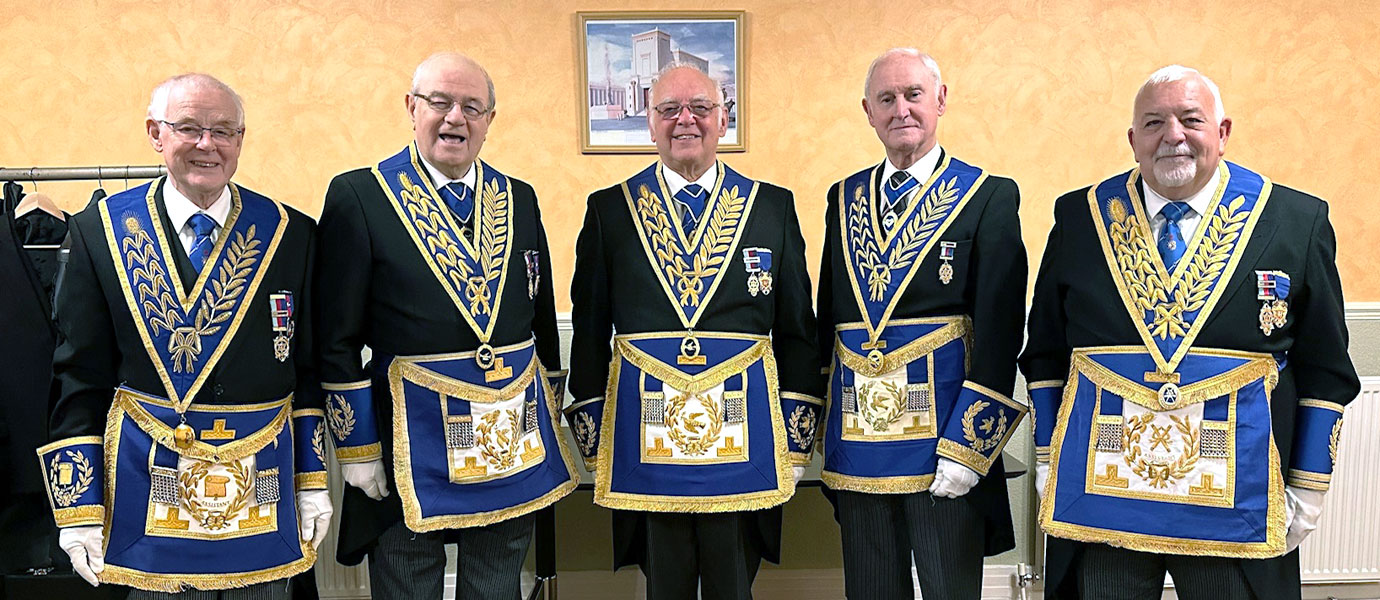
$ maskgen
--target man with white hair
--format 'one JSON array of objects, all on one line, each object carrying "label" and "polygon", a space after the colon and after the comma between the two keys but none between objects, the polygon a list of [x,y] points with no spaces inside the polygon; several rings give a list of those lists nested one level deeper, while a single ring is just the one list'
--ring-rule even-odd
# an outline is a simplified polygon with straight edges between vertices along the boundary
[{"label": "man with white hair", "polygon": [[1022,333],[1026,262],[1017,213],[1019,196],[1015,182],[959,160],[937,144],[938,119],[945,112],[947,91],[934,58],[913,49],[897,48],[878,56],[868,70],[862,107],[885,150],[885,160],[845,178],[829,189],[818,301],[818,337],[830,383],[829,413],[823,433],[824,461],[822,479],[834,493],[841,528],[847,596],[858,600],[913,598],[912,555],[924,597],[977,598],[981,591],[983,557],[1015,546],[1000,452],[1027,410],[1011,397]]},{"label": "man with white hair", "polygon": [[77,572],[91,583],[117,583],[137,588],[130,598],[226,598],[250,600],[288,597],[286,578],[311,567],[332,515],[325,470],[324,419],[315,376],[310,308],[315,224],[300,212],[232,182],[246,130],[241,100],[227,85],[206,74],[186,74],[167,80],[153,92],[146,123],[150,143],[163,157],[169,175],[101,201],[70,219],[71,256],[55,309],[62,340],[54,356],[54,373],[61,392],[50,418],[50,444],[38,449],[63,547]]},{"label": "man with white hair", "polygon": [[640,564],[647,578],[649,600],[748,600],[761,559],[779,560],[781,511],[809,459],[821,404],[808,276],[801,235],[791,192],[744,176],[717,159],[717,146],[729,123],[721,88],[698,68],[677,64],[662,71],[653,85],[646,120],[660,158],[623,183],[591,193],[578,241],[573,283],[571,389],[574,401],[565,411],[587,466],[595,475],[594,503],[613,509],[614,565]]},{"label": "man with white hair", "polygon": [[[340,562],[355,565],[368,554],[371,590],[381,598],[440,598],[444,592],[445,543],[458,544],[457,599],[518,598],[522,564],[533,533],[535,512],[569,494],[578,481],[555,418],[563,387],[549,251],[533,187],[506,174],[478,156],[496,112],[493,82],[479,63],[454,52],[430,56],[416,68],[411,89],[403,98],[415,134],[410,144],[372,167],[345,172],[330,182],[321,218],[317,275],[320,363],[328,417],[346,484],[338,550]],[[373,353],[368,365],[360,360],[365,346]]]},{"label": "man with white hair", "polygon": [[1138,167],[1057,199],[1053,226],[1036,283],[1021,368],[1029,383],[1034,413],[1041,526],[1050,534],[1046,583],[1051,597],[1076,594],[1090,598],[1159,598],[1167,571],[1180,599],[1299,599],[1298,545],[1316,526],[1336,456],[1343,408],[1359,391],[1358,378],[1348,356],[1341,285],[1335,263],[1336,241],[1324,202],[1222,159],[1232,127],[1215,84],[1196,70],[1175,65],[1155,71],[1137,93],[1128,136]]}]

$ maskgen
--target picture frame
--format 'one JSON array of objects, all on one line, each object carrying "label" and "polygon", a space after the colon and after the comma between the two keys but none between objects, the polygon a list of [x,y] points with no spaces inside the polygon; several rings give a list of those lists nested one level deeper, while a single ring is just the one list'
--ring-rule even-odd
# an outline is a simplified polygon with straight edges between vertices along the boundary
[{"label": "picture frame", "polygon": [[647,129],[648,100],[652,84],[665,66],[676,63],[695,65],[717,82],[724,93],[729,120],[727,133],[720,141],[718,152],[743,152],[747,150],[746,97],[746,52],[745,11],[578,11],[579,87],[581,114],[581,153],[639,154],[657,152]]}]

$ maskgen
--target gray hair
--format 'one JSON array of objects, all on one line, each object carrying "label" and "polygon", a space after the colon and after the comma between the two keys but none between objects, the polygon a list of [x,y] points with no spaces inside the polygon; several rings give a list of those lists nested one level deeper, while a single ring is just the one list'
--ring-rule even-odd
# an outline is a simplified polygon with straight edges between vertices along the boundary
[{"label": "gray hair", "polygon": [[1208,77],[1195,69],[1175,64],[1160,68],[1150,75],[1138,91],[1137,97],[1152,87],[1186,79],[1193,76],[1199,77],[1208,89],[1212,96],[1216,105],[1215,116],[1219,126],[1225,118],[1225,109],[1218,86]]},{"label": "gray hair", "polygon": [[481,72],[485,79],[488,96],[488,109],[493,110],[496,106],[496,96],[494,83],[487,71],[478,63],[469,57],[457,52],[440,52],[431,55],[419,64],[414,71],[411,87],[411,91],[416,94],[420,93],[419,85],[424,74],[437,63],[449,61],[458,62],[472,66]]},{"label": "gray hair", "polygon": [[661,79],[672,71],[683,69],[689,69],[702,74],[711,84],[711,88],[716,102],[722,105],[725,99],[722,89],[715,80],[697,66],[688,62],[673,61],[659,70],[656,77],[656,81],[660,81]]},{"label": "gray hair", "polygon": [[160,83],[152,92],[147,112],[148,119],[166,121],[168,104],[173,90],[191,87],[208,87],[220,90],[232,98],[237,112],[237,126],[243,127],[245,115],[242,99],[230,86],[212,76],[201,73],[184,73],[170,78]]},{"label": "gray hair", "polygon": [[870,85],[877,67],[887,59],[897,56],[906,56],[919,59],[933,75],[935,92],[943,85],[940,68],[936,60],[930,55],[913,48],[900,47],[887,50],[873,60],[869,67],[864,84],[864,98],[867,98],[870,91]]}]

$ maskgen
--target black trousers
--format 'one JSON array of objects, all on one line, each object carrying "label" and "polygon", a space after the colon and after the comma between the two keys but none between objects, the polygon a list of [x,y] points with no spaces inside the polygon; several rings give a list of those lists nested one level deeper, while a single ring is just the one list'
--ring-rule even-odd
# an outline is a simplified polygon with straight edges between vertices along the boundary
[{"label": "black trousers", "polygon": [[854,600],[914,599],[914,584],[910,573],[913,557],[923,597],[950,600],[976,600],[981,596],[983,553],[983,518],[965,498],[952,499],[935,497],[926,492],[907,494],[874,494],[837,490],[837,506],[842,538],[846,596]]},{"label": "black trousers", "polygon": [[458,539],[457,591],[456,600],[518,600],[521,595],[521,568],[532,538],[534,515],[528,514],[486,526],[446,531],[419,533],[409,530],[403,522],[398,522],[383,533],[369,556],[369,568],[371,595],[373,599],[439,600],[443,597],[446,557],[444,548],[446,538]]},{"label": "black trousers", "polygon": [[702,514],[662,513],[646,513],[646,560],[642,568],[647,579],[647,600],[750,600],[751,586],[761,562],[761,554],[751,535],[751,529],[757,525],[751,513],[731,512]]},{"label": "black trousers", "polygon": [[1162,595],[1166,572],[1172,577],[1177,597],[1183,600],[1251,600],[1256,597],[1251,593],[1238,559],[1150,553],[1117,548],[1103,544],[1088,544],[1076,569],[1080,597],[1102,600],[1158,600]]}]

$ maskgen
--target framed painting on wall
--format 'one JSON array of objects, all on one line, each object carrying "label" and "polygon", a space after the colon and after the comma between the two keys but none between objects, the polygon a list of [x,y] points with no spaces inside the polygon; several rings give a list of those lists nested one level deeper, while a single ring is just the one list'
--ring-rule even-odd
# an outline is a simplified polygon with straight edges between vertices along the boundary
[{"label": "framed painting on wall", "polygon": [[746,94],[744,11],[612,11],[578,13],[580,61],[579,93],[582,110],[581,150],[585,153],[656,153],[647,125],[651,88],[661,71],[672,64],[692,65],[707,74],[722,90],[729,123],[726,135],[720,140],[719,151],[746,151],[746,122],[743,116]]}]

